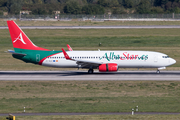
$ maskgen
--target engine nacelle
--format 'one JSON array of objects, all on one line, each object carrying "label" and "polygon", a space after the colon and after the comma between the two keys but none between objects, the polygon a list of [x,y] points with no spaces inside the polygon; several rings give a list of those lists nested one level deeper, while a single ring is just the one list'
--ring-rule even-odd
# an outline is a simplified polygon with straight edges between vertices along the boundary
[{"label": "engine nacelle", "polygon": [[115,63],[108,63],[106,64],[101,64],[99,67],[99,71],[102,72],[108,72],[106,71],[113,72],[118,71],[118,65]]}]

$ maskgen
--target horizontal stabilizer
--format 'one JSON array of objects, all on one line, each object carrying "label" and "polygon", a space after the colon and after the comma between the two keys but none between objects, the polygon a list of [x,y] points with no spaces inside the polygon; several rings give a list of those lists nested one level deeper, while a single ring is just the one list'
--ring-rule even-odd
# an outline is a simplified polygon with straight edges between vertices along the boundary
[{"label": "horizontal stabilizer", "polygon": [[12,50],[10,50],[6,51],[12,54],[22,56],[26,56],[26,54],[18,53],[16,53],[16,52]]}]

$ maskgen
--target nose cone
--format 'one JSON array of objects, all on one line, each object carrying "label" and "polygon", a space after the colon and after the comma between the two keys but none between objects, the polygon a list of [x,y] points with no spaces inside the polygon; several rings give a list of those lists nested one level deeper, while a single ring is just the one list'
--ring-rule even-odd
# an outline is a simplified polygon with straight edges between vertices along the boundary
[{"label": "nose cone", "polygon": [[171,64],[171,65],[176,63],[176,60],[175,60],[171,58],[170,62]]}]

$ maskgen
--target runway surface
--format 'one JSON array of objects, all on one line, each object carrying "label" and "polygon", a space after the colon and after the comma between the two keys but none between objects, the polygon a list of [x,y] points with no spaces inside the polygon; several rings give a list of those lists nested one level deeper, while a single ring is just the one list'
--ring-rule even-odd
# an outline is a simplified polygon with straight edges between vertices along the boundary
[{"label": "runway surface", "polygon": [[[129,112],[120,112],[118,113],[12,113],[12,115],[17,116],[43,116],[58,115],[130,115],[133,113]],[[180,113],[172,113],[158,112],[135,112],[135,114],[148,115],[176,115],[180,114]],[[0,114],[0,116],[7,116],[10,114]]]},{"label": "runway surface", "polygon": [[88,74],[87,71],[80,71],[76,70],[78,71],[0,71],[0,80],[20,80],[24,81],[29,80],[37,80],[41,81],[46,80],[61,80],[59,81],[68,80],[146,80],[165,81],[180,81],[180,71],[161,71],[160,75],[155,72],[157,71],[121,71],[110,73],[101,73],[97,71],[94,72],[94,74]]},{"label": "runway surface", "polygon": [[[141,28],[148,29],[155,29],[170,28],[180,28],[180,25],[163,25],[165,26],[161,25],[153,25],[151,26],[20,26],[21,29],[143,29]],[[0,29],[8,29],[8,27],[4,26],[0,26]]]}]

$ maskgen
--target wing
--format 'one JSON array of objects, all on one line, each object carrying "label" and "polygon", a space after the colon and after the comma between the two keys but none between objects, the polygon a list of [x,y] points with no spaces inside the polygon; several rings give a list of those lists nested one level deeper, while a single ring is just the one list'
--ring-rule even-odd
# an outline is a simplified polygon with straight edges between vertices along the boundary
[{"label": "wing", "polygon": [[67,61],[68,60],[76,61],[77,64],[81,66],[79,67],[83,67],[83,68],[91,66],[92,67],[97,67],[102,64],[104,63],[102,62],[95,61],[89,60],[83,60],[77,59],[73,59],[70,57],[69,56],[65,51],[62,47],[62,49],[63,53]]}]

